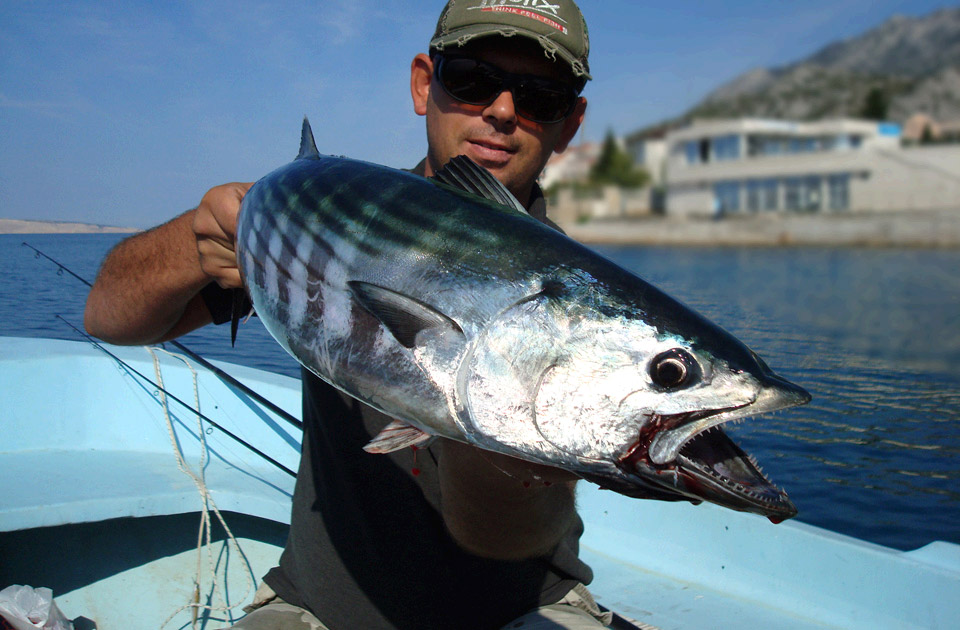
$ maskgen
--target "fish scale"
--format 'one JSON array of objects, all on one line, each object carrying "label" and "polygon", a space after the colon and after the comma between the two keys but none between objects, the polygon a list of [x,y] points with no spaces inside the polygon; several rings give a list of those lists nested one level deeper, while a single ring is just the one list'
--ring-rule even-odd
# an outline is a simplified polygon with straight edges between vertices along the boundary
[{"label": "fish scale", "polygon": [[722,423],[807,402],[809,393],[778,376],[733,336],[635,275],[533,219],[495,178],[465,157],[454,158],[433,180],[357,160],[319,155],[305,119],[299,158],[258,181],[244,197],[238,222],[238,259],[247,292],[266,328],[291,355],[326,382],[397,419],[366,447],[370,452],[388,452],[440,436],[574,472],[584,478],[629,496],[666,500],[708,501],[782,520],[797,513],[792,503],[721,430]]}]

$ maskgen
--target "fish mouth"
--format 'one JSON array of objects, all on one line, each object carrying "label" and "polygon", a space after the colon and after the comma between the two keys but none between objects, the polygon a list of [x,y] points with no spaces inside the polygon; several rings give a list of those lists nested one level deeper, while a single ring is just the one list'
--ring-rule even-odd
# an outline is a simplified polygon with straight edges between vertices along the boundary
[{"label": "fish mouth", "polygon": [[699,497],[730,508],[761,514],[775,523],[795,516],[799,512],[784,490],[773,483],[763,472],[756,460],[728,437],[721,427],[717,426],[703,433],[697,434],[681,447],[676,460],[678,472],[685,487]]},{"label": "fish mouth", "polygon": [[645,425],[653,427],[653,434],[639,439],[619,462],[620,469],[629,475],[659,480],[664,488],[695,502],[705,500],[732,509],[760,514],[777,523],[795,516],[797,509],[784,490],[775,485],[763,472],[756,460],[730,439],[720,425],[730,421],[806,403],[811,399],[805,390],[785,381],[772,388],[765,388],[753,402],[741,406],[668,415],[658,415]]}]

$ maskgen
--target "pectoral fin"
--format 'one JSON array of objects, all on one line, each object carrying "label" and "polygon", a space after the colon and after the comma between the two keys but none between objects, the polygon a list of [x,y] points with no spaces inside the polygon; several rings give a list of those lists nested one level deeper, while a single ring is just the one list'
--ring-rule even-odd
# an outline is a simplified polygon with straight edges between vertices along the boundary
[{"label": "pectoral fin", "polygon": [[389,424],[363,448],[366,452],[374,454],[384,454],[412,446],[424,447],[436,437],[400,420],[395,420]]},{"label": "pectoral fin", "polygon": [[370,283],[359,281],[351,281],[347,283],[358,302],[384,325],[403,346],[413,349],[417,342],[417,335],[425,330],[436,329],[442,332],[452,332],[463,338],[463,330],[455,321],[432,307],[409,296]]}]

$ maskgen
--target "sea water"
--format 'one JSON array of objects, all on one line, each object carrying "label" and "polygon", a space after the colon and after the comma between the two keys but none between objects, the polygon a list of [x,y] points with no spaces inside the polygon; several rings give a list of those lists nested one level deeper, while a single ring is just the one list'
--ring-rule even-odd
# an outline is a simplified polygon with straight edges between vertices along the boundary
[{"label": "sea water", "polygon": [[[785,487],[800,510],[799,520],[899,549],[912,549],[938,539],[960,543],[960,251],[899,249],[602,247],[597,250],[693,307],[743,340],[780,374],[808,389],[815,398],[806,406],[752,419],[727,429],[731,436],[758,460],[775,483]],[[0,261],[5,276],[0,288],[0,335],[81,339],[57,314],[81,328],[87,287],[20,243],[26,241],[88,280],[92,280],[105,253],[123,237],[115,235],[0,235]],[[254,318],[241,327],[236,349],[230,346],[229,326],[207,327],[180,340],[200,355],[298,376],[298,368]]]}]

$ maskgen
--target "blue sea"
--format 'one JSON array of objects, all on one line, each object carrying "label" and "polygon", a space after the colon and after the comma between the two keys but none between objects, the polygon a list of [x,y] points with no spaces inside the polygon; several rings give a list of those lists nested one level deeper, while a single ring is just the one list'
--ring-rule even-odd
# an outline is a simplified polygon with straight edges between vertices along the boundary
[{"label": "blue sea", "polygon": [[[798,520],[896,548],[910,550],[937,539],[960,543],[960,251],[893,249],[602,247],[602,253],[690,305],[742,339],[782,375],[807,388],[815,397],[809,405],[744,422],[727,430],[737,442],[758,459],[771,479],[786,489],[800,510]],[[0,335],[81,339],[57,314],[80,327],[87,287],[20,243],[27,242],[91,281],[104,254],[123,237],[115,235],[0,235],[0,262],[5,276],[0,288]],[[297,376],[297,367],[254,318],[242,327],[236,349],[230,346],[229,327],[207,327],[180,340],[208,358],[227,360]]]}]

